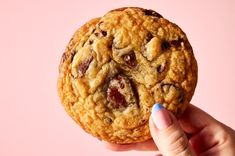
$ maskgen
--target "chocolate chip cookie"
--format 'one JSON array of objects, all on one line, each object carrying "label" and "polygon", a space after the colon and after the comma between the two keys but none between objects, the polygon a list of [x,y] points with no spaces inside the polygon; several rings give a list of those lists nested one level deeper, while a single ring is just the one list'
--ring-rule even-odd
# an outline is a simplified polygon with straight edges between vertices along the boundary
[{"label": "chocolate chip cookie", "polygon": [[177,116],[183,113],[191,99],[195,89],[197,81],[197,65],[192,48],[185,34],[176,24],[172,23],[153,10],[148,10],[140,8],[128,7],[110,11],[102,17],[92,19],[76,31],[62,56],[59,68],[58,89],[59,96],[66,111],[85,131],[98,138],[109,142],[121,144],[140,142],[151,138],[148,123],[151,108],[155,102],[161,103],[166,108]]}]

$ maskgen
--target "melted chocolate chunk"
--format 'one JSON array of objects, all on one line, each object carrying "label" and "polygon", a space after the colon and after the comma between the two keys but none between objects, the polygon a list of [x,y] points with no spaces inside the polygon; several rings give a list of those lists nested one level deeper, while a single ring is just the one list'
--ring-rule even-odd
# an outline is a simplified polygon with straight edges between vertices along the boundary
[{"label": "melted chocolate chunk", "polygon": [[181,38],[177,40],[165,41],[162,42],[161,47],[162,51],[168,50],[171,46],[172,47],[178,48],[182,45],[181,44],[184,40]]},{"label": "melted chocolate chunk", "polygon": [[158,17],[159,18],[163,18],[161,17],[163,16],[158,13],[154,11],[149,9],[145,9],[144,11],[145,15],[150,16]]},{"label": "melted chocolate chunk", "polygon": [[161,50],[164,51],[169,49],[170,47],[170,43],[166,41],[163,41],[161,45]]},{"label": "melted chocolate chunk", "polygon": [[135,86],[133,86],[132,81],[128,79],[125,75],[119,74],[114,77],[110,79],[107,91],[107,99],[109,103],[108,106],[111,109],[118,109],[122,110],[127,107],[135,104],[138,105],[138,93]]},{"label": "melted chocolate chunk", "polygon": [[152,33],[149,32],[146,37],[147,42],[149,42],[154,36],[153,37]]},{"label": "melted chocolate chunk", "polygon": [[134,51],[132,51],[128,54],[123,55],[123,59],[130,68],[132,68],[136,67],[137,63],[136,58]]},{"label": "melted chocolate chunk", "polygon": [[181,42],[185,41],[181,38],[177,40],[173,40],[169,42],[171,46],[176,47],[177,48],[181,46]]},{"label": "melted chocolate chunk", "polygon": [[78,65],[78,73],[79,77],[82,77],[88,68],[93,59],[93,57],[90,58],[84,61]]},{"label": "melted chocolate chunk", "polygon": [[118,108],[122,106],[124,106],[125,108],[126,104],[125,97],[119,92],[117,88],[113,87],[112,88],[108,88],[107,93],[107,99],[111,104],[113,108]]}]

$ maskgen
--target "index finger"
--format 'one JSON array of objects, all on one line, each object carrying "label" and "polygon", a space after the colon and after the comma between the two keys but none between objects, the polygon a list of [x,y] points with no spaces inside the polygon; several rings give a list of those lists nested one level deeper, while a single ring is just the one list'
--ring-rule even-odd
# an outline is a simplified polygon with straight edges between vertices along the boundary
[{"label": "index finger", "polygon": [[186,133],[195,133],[208,126],[217,122],[214,118],[202,110],[195,106],[191,104],[190,103],[181,117],[179,117],[179,122],[181,126]]}]

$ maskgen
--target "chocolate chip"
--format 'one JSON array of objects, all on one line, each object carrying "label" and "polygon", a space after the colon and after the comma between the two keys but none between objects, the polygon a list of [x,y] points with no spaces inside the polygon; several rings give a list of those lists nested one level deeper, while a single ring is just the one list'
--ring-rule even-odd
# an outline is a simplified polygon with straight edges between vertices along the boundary
[{"label": "chocolate chip", "polygon": [[120,85],[121,90],[122,88],[123,90],[125,86],[122,82]]},{"label": "chocolate chip", "polygon": [[98,27],[100,27],[103,22],[104,24],[104,21],[101,21],[98,23]]},{"label": "chocolate chip", "polygon": [[78,73],[79,77],[82,77],[88,68],[90,63],[92,62],[93,58],[93,57],[90,58],[84,61],[78,65]]},{"label": "chocolate chip", "polygon": [[107,32],[102,30],[101,32],[103,36],[106,36],[107,34]]},{"label": "chocolate chip", "polygon": [[165,64],[162,64],[157,67],[157,71],[158,73],[162,73],[165,69]]},{"label": "chocolate chip", "polygon": [[100,35],[98,34],[100,33],[96,32],[93,34],[97,37]]},{"label": "chocolate chip", "polygon": [[184,40],[180,38],[180,39],[177,40],[165,41],[162,42],[161,47],[162,51],[168,50],[171,46],[172,47],[178,48],[182,45],[181,44]]},{"label": "chocolate chip", "polygon": [[152,33],[149,32],[146,37],[147,42],[149,42],[154,36],[153,37]]},{"label": "chocolate chip", "polygon": [[123,55],[123,59],[130,68],[132,68],[136,67],[137,63],[136,58],[134,51],[132,51],[128,54]]},{"label": "chocolate chip", "polygon": [[86,42],[82,42],[81,45],[83,48]]},{"label": "chocolate chip", "polygon": [[65,52],[62,54],[61,61],[63,63],[67,60],[67,56]]},{"label": "chocolate chip", "polygon": [[165,41],[163,41],[161,47],[162,51],[164,51],[170,48],[171,47],[179,48],[180,47],[182,42],[183,42],[185,41],[181,38],[177,40]]},{"label": "chocolate chip", "polygon": [[161,50],[164,51],[169,49],[170,47],[170,43],[166,41],[163,41],[161,45]]},{"label": "chocolate chip", "polygon": [[162,18],[162,15],[161,15],[153,10],[149,9],[145,9],[144,12],[144,14],[148,16],[152,16],[160,18]]},{"label": "chocolate chip", "polygon": [[118,108],[122,106],[124,106],[125,108],[126,104],[125,97],[119,92],[117,88],[113,87],[112,88],[108,88],[107,93],[107,99],[111,104],[113,108]]},{"label": "chocolate chip", "polygon": [[111,118],[107,117],[103,120],[105,124],[111,124],[113,121]]},{"label": "chocolate chip", "polygon": [[71,53],[68,53],[64,52],[61,58],[61,62],[63,63],[67,60],[69,59],[72,63],[72,61],[74,56],[76,52],[75,51],[71,51]]},{"label": "chocolate chip", "polygon": [[146,119],[142,119],[141,122],[143,125],[146,121]]},{"label": "chocolate chip", "polygon": [[[184,100],[184,94],[182,88],[176,84],[163,84],[165,83],[161,84],[161,89],[163,94],[165,95],[170,94],[170,95],[175,94],[175,96],[170,98],[169,96],[168,99],[169,100],[173,100],[175,99],[177,102],[178,103],[182,103]],[[175,98],[173,99],[171,98]]]},{"label": "chocolate chip", "polygon": [[107,32],[103,30],[100,31],[102,32],[96,32],[93,34],[97,37],[101,37],[101,35],[105,37],[106,35],[107,37]]},{"label": "chocolate chip", "polygon": [[71,53],[70,61],[72,62],[74,57],[76,53],[76,51],[74,50],[72,50]]},{"label": "chocolate chip", "polygon": [[93,29],[91,33],[92,35],[94,33],[96,29]]},{"label": "chocolate chip", "polygon": [[182,40],[181,38],[177,40],[173,40],[169,42],[170,45],[177,48],[181,46],[181,42],[183,42],[183,38]]},{"label": "chocolate chip", "polygon": [[93,44],[94,41],[93,40],[89,40],[89,43],[90,45]]},{"label": "chocolate chip", "polygon": [[193,52],[193,50],[190,44],[188,43],[190,42],[184,42],[185,49],[190,52]]},{"label": "chocolate chip", "polygon": [[138,96],[138,92],[136,95],[135,91],[136,89],[134,85],[133,87],[132,81],[122,74],[119,74],[111,78],[108,84],[107,93],[107,99],[109,103],[106,105],[111,109],[116,109],[123,110],[127,107],[134,105],[134,104],[138,106],[137,98],[139,98]]}]

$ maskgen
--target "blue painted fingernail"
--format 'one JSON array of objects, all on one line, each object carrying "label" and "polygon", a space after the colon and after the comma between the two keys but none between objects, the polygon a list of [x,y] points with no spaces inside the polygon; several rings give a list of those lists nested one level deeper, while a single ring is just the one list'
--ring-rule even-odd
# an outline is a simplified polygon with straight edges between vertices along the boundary
[{"label": "blue painted fingernail", "polygon": [[168,127],[172,124],[172,120],[169,113],[166,109],[162,109],[164,108],[161,104],[157,103],[153,106],[152,111],[151,118],[156,127],[160,130],[164,129]]},{"label": "blue painted fingernail", "polygon": [[160,103],[158,103],[154,104],[154,106],[152,107],[152,111],[151,109],[152,114],[156,114],[156,112],[164,108]]}]

